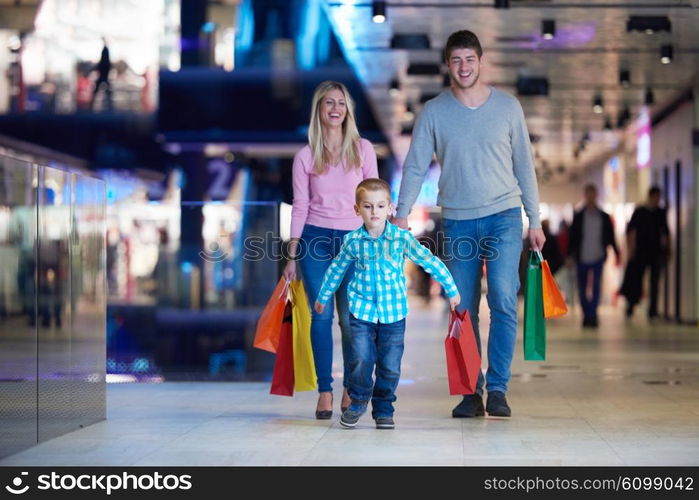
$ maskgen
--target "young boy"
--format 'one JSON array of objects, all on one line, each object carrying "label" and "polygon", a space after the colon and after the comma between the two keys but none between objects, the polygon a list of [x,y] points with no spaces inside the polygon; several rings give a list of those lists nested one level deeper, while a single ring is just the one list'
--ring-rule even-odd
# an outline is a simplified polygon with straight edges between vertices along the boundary
[{"label": "young boy", "polygon": [[[362,227],[346,235],[340,252],[327,270],[314,309],[320,314],[340,284],[350,263],[355,262],[355,274],[348,286],[352,348],[350,354],[349,394],[353,402],[343,413],[340,420],[341,426],[353,428],[366,410],[370,397],[372,401],[372,415],[378,429],[393,429],[395,425],[393,420],[395,392],[400,376],[400,364],[404,346],[405,318],[408,312],[404,260],[406,256],[422,267],[442,285],[447,293],[452,311],[461,301],[454,279],[443,263],[415,239],[409,231],[397,227],[387,221],[393,209],[389,185],[381,179],[372,178],[363,180],[357,187],[355,211],[363,220]],[[371,380],[376,365],[376,381]]]}]

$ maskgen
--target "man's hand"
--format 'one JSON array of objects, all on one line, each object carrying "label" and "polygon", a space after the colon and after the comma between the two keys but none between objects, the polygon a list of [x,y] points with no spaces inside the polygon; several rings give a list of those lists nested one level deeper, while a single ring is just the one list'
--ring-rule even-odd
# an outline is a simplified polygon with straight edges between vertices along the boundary
[{"label": "man's hand", "polygon": [[461,298],[459,293],[458,292],[455,296],[449,299],[450,307],[450,308],[453,312],[458,306],[461,302]]},{"label": "man's hand", "polygon": [[325,306],[324,304],[321,304],[317,299],[314,305],[314,309],[318,314],[322,314],[324,310]]},{"label": "man's hand", "polygon": [[538,228],[536,229],[529,229],[529,239],[532,250],[537,250],[542,251],[546,238],[542,229]]},{"label": "man's hand", "polygon": [[407,218],[403,218],[393,217],[391,219],[391,223],[403,229],[409,230],[412,228],[408,227],[408,222]]}]

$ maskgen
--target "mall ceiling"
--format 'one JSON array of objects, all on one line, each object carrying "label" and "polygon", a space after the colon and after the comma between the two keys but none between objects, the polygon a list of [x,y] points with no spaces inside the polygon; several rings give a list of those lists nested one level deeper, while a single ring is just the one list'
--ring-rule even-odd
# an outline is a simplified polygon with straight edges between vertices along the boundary
[{"label": "mall ceiling", "polygon": [[[400,160],[407,151],[414,112],[420,112],[421,101],[443,90],[444,79],[441,74],[425,75],[414,72],[435,70],[430,65],[439,64],[442,74],[446,71],[441,62],[441,51],[450,32],[469,28],[480,37],[486,59],[483,75],[487,82],[518,95],[526,115],[540,174],[567,182],[570,171],[590,164],[610,150],[621,132],[619,126],[635,119],[645,102],[651,102],[651,113],[657,112],[697,82],[699,67],[699,0],[482,0],[468,1],[446,0],[393,0],[386,2],[386,21],[381,24],[372,22],[373,2],[364,0],[325,1],[325,5],[348,58],[367,90],[379,120],[391,139],[393,147]],[[671,46],[672,58],[669,64],[661,63],[662,46]],[[544,23],[550,30],[550,20],[556,24],[552,39],[544,38]],[[399,81],[400,90],[389,91],[393,80]],[[523,90],[544,95],[521,95]],[[509,4],[509,8],[495,8],[495,4]],[[593,110],[595,102],[602,107]]]}]

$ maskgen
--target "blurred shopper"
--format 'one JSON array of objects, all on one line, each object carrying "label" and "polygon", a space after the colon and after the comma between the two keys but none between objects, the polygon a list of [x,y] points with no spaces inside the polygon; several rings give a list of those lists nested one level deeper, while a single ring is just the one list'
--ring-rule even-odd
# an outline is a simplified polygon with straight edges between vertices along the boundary
[{"label": "blurred shopper", "polygon": [[91,107],[94,111],[96,97],[98,92],[103,91],[104,93],[103,100],[104,98],[105,105],[103,105],[103,109],[112,110],[112,91],[109,76],[112,66],[110,58],[110,54],[106,39],[103,38],[103,47],[99,61],[94,67],[93,71],[97,72],[97,78],[95,82],[92,98]]},{"label": "blurred shopper", "polygon": [[[600,299],[600,294],[603,266],[607,256],[607,249],[610,245],[616,254],[617,266],[620,261],[619,250],[615,240],[613,226],[610,216],[599,207],[597,203],[598,192],[595,184],[587,184],[584,189],[585,204],[582,209],[575,213],[571,228],[568,252],[576,264],[579,296],[583,314],[583,327],[598,327],[598,320],[597,311]],[[587,292],[591,287],[591,295]]]},{"label": "blurred shopper", "polygon": [[626,297],[627,303],[626,316],[631,318],[635,307],[641,299],[643,287],[643,280],[646,270],[650,268],[650,290],[648,314],[649,321],[653,321],[658,316],[657,307],[660,276],[670,254],[670,244],[666,210],[660,207],[661,191],[656,185],[649,189],[647,204],[636,208],[628,224],[626,233],[629,258],[620,294]]},{"label": "blurred shopper", "polygon": [[562,220],[559,226],[557,237],[557,243],[563,260],[562,265],[555,276],[557,282],[561,290],[568,305],[573,305],[576,285],[575,282],[575,266],[572,259],[568,258],[569,239],[570,237],[570,227],[567,221]]},{"label": "blurred shopper", "polygon": [[[359,136],[355,121],[354,106],[348,91],[343,84],[327,80],[316,88],[313,98],[308,137],[310,142],[296,154],[293,163],[293,202],[291,226],[290,259],[283,272],[288,281],[296,277],[296,260],[298,259],[304,284],[311,304],[316,301],[325,272],[339,252],[345,235],[361,226],[361,220],[354,209],[356,188],[363,179],[378,177],[377,160],[372,144]],[[333,300],[331,296],[323,313],[312,312],[311,337],[318,382],[319,398],[316,411],[316,419],[329,419],[332,415],[332,366],[333,344],[332,340]],[[347,288],[354,273],[353,265],[346,274],[335,295],[342,338],[344,376],[343,380],[344,390],[341,406],[343,410],[351,404],[347,389],[349,382],[350,321]]]},{"label": "blurred shopper", "polygon": [[[453,418],[483,416],[486,409],[490,415],[509,417],[511,413],[506,397],[518,326],[517,295],[519,281],[517,272],[522,243],[523,224],[521,210],[522,203],[529,220],[529,238],[532,248],[540,250],[546,240],[540,226],[538,190],[528,131],[520,103],[512,96],[486,84],[480,77],[483,50],[475,33],[464,30],[451,34],[446,44],[444,56],[451,79],[451,87],[426,103],[415,125],[409,152],[406,158],[394,224],[407,229],[407,217],[420,192],[422,183],[435,152],[442,167],[438,203],[442,208],[446,263],[456,282],[462,298],[459,310],[469,310],[480,349],[478,322],[483,260],[487,261],[487,297],[491,312],[488,352],[489,367],[485,378],[480,374],[475,394],[465,396],[452,413]],[[484,382],[487,382],[488,400],[484,410],[482,397]]]}]

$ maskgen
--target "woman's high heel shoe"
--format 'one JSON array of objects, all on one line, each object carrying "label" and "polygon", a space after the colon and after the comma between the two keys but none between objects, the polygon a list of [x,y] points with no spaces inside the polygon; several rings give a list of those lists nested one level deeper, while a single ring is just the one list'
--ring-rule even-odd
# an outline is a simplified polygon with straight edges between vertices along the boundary
[{"label": "woman's high heel shoe", "polygon": [[[332,409],[329,410],[316,410],[315,413],[315,418],[319,420],[327,420],[332,418],[332,413],[333,413]],[[331,408],[332,408],[333,398],[331,394]]]},{"label": "woman's high heel shoe", "polygon": [[[342,406],[341,404],[341,410],[343,414],[349,407],[349,405],[345,406]],[[344,389],[343,394],[343,401],[345,400],[344,396],[347,395],[349,396],[347,392],[347,389]],[[350,401],[351,403],[351,398]]]}]

